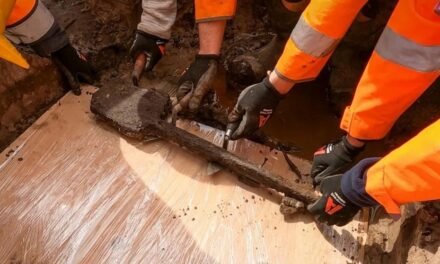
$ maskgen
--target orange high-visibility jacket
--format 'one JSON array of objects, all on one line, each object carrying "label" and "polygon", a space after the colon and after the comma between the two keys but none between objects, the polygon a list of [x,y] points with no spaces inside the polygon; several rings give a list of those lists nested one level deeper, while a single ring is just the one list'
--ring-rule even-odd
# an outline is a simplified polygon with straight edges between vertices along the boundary
[{"label": "orange high-visibility jacket", "polygon": [[[379,40],[357,87],[352,104],[346,110],[341,122],[341,128],[354,137],[365,140],[373,140],[383,138],[397,119],[437,78],[440,72],[440,17],[434,10],[439,0],[400,0]],[[395,150],[370,168],[367,173],[366,191],[386,208],[389,213],[396,214],[399,210],[398,205],[413,201],[422,201],[440,199],[440,121],[437,121],[403,146]],[[275,68],[275,72],[281,77],[296,82],[302,82],[316,78],[364,4],[367,0],[311,0],[295,27]],[[233,17],[236,0],[222,0],[216,1],[196,0],[196,17],[199,22]]]},{"label": "orange high-visibility jacket", "polygon": [[7,35],[13,42],[19,43],[30,44],[35,42],[42,38],[51,28],[54,23],[54,18],[47,8],[45,7],[43,3],[37,0],[16,0],[14,7],[6,23]]},{"label": "orange high-visibility jacket", "polygon": [[[398,118],[437,78],[440,72],[440,16],[434,11],[439,0],[400,0],[394,10],[376,46],[357,87],[352,104],[347,107],[341,122],[341,128],[354,137],[365,140],[373,140],[383,138]],[[403,146],[395,150],[370,168],[366,175],[366,192],[384,206],[389,214],[399,214],[399,204],[417,201],[424,201],[440,199],[440,121],[437,121]],[[298,82],[315,78],[334,50],[365,1],[353,0],[312,0],[295,27],[275,70],[279,76]]]},{"label": "orange high-visibility jacket", "polygon": [[418,201],[431,201],[440,199],[440,121],[439,119],[405,144],[391,152],[367,170],[366,177],[366,184],[365,188],[366,192],[383,206],[389,214],[395,215],[400,213],[399,206],[403,204]]},{"label": "orange high-visibility jacket", "polygon": [[69,41],[64,31],[59,26],[50,12],[40,0],[16,0],[14,6],[6,23],[6,27],[5,36],[11,41],[17,44],[25,44],[30,45],[40,56],[48,56],[68,44]]}]

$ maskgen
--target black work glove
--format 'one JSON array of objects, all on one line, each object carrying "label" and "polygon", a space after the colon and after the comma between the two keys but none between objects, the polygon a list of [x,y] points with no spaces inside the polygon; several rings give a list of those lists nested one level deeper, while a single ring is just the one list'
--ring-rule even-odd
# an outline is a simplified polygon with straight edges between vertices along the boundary
[{"label": "black work glove", "polygon": [[318,221],[331,225],[343,226],[352,220],[361,208],[350,201],[344,194],[341,189],[341,181],[343,176],[341,174],[329,176],[321,181],[320,188],[322,195],[316,202],[307,206],[307,210],[312,214],[315,215]]},{"label": "black work glove", "polygon": [[261,82],[250,86],[241,92],[234,108],[228,117],[227,134],[231,139],[236,139],[249,136],[258,129],[264,126],[267,121],[275,110],[282,98],[282,95],[272,86],[267,77]]},{"label": "black work glove", "polygon": [[162,57],[165,52],[165,45],[167,40],[149,34],[138,30],[136,34],[135,38],[130,50],[130,55],[135,62],[139,54],[145,54],[147,59],[145,66],[145,70],[148,71],[152,70],[153,68],[158,62]]},{"label": "black work glove", "polygon": [[177,99],[180,101],[184,100],[184,97],[190,96],[188,103],[183,103],[188,106],[189,111],[194,112],[198,109],[204,97],[208,92],[212,90],[212,84],[215,78],[217,71],[219,55],[202,55],[198,54],[200,55],[196,55],[195,61],[189,66],[179,80],[178,83]]},{"label": "black work glove", "polygon": [[325,145],[316,151],[314,154],[311,172],[312,177],[314,186],[318,185],[326,176],[333,175],[341,172],[347,169],[349,165],[353,162],[354,158],[364,149],[363,147],[359,148],[351,145],[346,138],[346,136],[342,136],[341,140]]},{"label": "black work glove", "polygon": [[84,82],[90,84],[92,84],[95,77],[95,72],[91,66],[87,61],[87,59],[70,44],[68,44],[60,49],[52,53],[52,57],[55,63],[60,70],[63,74],[67,81],[70,90],[76,95],[81,95],[80,82]]}]

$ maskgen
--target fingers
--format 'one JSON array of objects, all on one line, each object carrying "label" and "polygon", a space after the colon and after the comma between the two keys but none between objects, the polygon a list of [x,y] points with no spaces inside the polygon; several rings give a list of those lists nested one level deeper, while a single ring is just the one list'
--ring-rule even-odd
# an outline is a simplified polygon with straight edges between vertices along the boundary
[{"label": "fingers", "polygon": [[342,174],[337,174],[333,175],[327,176],[321,181],[320,186],[320,192],[324,194],[330,193],[336,189],[340,185]]},{"label": "fingers", "polygon": [[320,215],[323,208],[324,208],[327,198],[323,196],[313,203],[308,205],[307,208],[307,209],[311,214],[316,215]]},{"label": "fingers", "polygon": [[227,128],[226,130],[230,139],[233,139],[232,135],[233,135],[239,126],[241,122],[244,112],[243,110],[242,112],[240,108],[237,104],[228,116],[228,121]]},{"label": "fingers", "polygon": [[205,96],[212,88],[212,84],[216,75],[217,69],[217,64],[215,63],[211,63],[207,71],[203,74],[199,80],[192,96],[189,103],[189,110],[192,112],[196,112],[198,109]]},{"label": "fingers", "polygon": [[239,138],[246,137],[250,136],[254,131],[258,129],[258,122],[259,117],[254,115],[251,115],[247,112],[245,112],[241,121],[234,133],[233,132],[230,138],[234,140]]},{"label": "fingers", "polygon": [[148,54],[147,56],[147,60],[145,65],[144,68],[146,72],[151,71],[155,65],[157,61],[155,61],[155,60],[151,54]]},{"label": "fingers", "polygon": [[317,165],[314,170],[312,167],[312,173],[313,183],[316,185],[320,185],[323,179],[330,175],[331,170],[327,165],[327,167],[324,165]]},{"label": "fingers", "polygon": [[184,81],[178,88],[176,95],[176,96],[179,101],[183,98],[189,93],[193,90],[194,84],[190,81]]},{"label": "fingers", "polygon": [[64,65],[58,58],[53,58],[53,59],[59,70],[60,70],[66,81],[68,86],[68,89],[72,91],[73,94],[78,96],[82,94],[81,93],[80,84],[78,80]]},{"label": "fingers", "polygon": [[78,77],[80,81],[91,85],[93,84],[96,77],[94,76],[92,76],[88,74],[82,73],[78,73]]}]

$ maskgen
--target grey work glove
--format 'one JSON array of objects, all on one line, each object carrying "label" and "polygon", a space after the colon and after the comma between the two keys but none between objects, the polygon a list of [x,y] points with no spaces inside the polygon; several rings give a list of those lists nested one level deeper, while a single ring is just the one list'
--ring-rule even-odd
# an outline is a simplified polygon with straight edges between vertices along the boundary
[{"label": "grey work glove", "polygon": [[140,54],[145,54],[147,59],[145,66],[145,70],[148,71],[152,70],[162,57],[165,52],[165,45],[167,40],[160,38],[142,31],[138,30],[136,33],[135,39],[132,45],[130,51],[130,55],[134,62]]},{"label": "grey work glove", "polygon": [[57,51],[52,53],[52,57],[55,63],[60,70],[63,74],[66,79],[70,90],[76,95],[81,95],[80,82],[84,82],[89,84],[93,84],[93,82],[96,77],[96,73],[92,67],[88,62],[85,56],[79,52],[69,43],[69,44]]},{"label": "grey work glove", "polygon": [[179,80],[178,85],[177,98],[180,102],[185,97],[190,96],[190,98],[187,107],[190,112],[196,112],[202,102],[204,97],[212,88],[212,84],[215,78],[217,71],[219,55],[197,55],[194,62],[188,67],[182,76]]},{"label": "grey work glove", "polygon": [[249,136],[255,132],[258,129],[264,126],[275,110],[282,98],[282,96],[272,85],[266,77],[262,82],[249,86],[240,93],[236,104],[233,110],[228,117],[227,133],[232,140]]},{"label": "grey work glove", "polygon": [[322,195],[316,202],[307,206],[307,210],[314,215],[318,221],[331,225],[343,226],[350,222],[361,208],[349,200],[344,194],[341,189],[341,182],[343,175],[342,174],[329,176],[322,181],[320,185],[320,188]]},{"label": "grey work glove", "polygon": [[323,146],[314,153],[313,161],[312,165],[311,174],[313,181],[314,186],[319,185],[322,180],[327,176],[336,174],[342,172],[348,168],[355,158],[365,147],[358,148],[350,144],[345,135],[341,139],[335,142],[327,144]]},{"label": "grey work glove", "polygon": [[91,85],[96,77],[96,73],[83,54],[82,54],[72,46],[65,31],[55,21],[47,33],[40,39],[30,45],[40,56],[47,57],[51,57],[55,64],[61,72],[67,83],[67,89],[72,91],[75,95],[81,95],[80,82],[85,82]]}]

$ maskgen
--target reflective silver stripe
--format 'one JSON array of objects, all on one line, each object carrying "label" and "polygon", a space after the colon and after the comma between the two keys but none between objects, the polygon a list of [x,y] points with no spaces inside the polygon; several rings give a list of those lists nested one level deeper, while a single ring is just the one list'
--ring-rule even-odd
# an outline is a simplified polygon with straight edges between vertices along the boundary
[{"label": "reflective silver stripe", "polygon": [[47,33],[50,29],[54,22],[54,18],[48,9],[44,5],[41,1],[38,1],[37,6],[33,14],[31,15],[25,20],[17,25],[7,28],[5,34],[10,40],[18,44],[21,43],[28,44],[37,41]]},{"label": "reflective silver stripe", "polygon": [[404,37],[395,32],[390,27],[386,27],[381,36],[374,50],[383,58],[405,67],[418,71],[425,72],[430,72],[440,70],[440,45],[436,45],[428,46],[419,44]]},{"label": "reflective silver stripe", "polygon": [[306,53],[315,57],[323,57],[327,55],[333,51],[337,45],[339,39],[334,39],[325,35],[311,27],[305,20],[303,16],[301,16],[291,34],[291,39],[300,50]]}]

